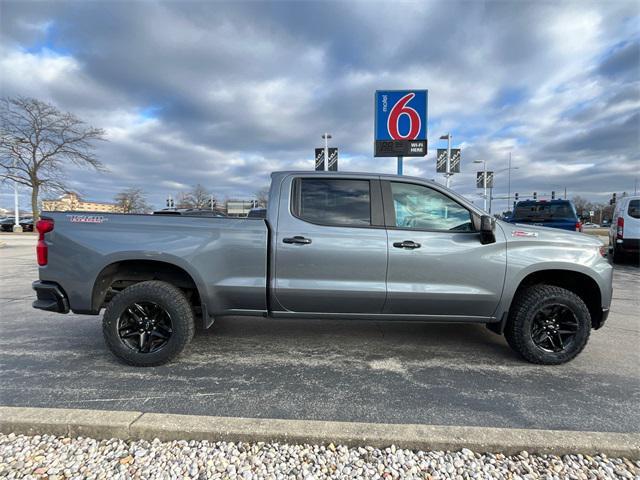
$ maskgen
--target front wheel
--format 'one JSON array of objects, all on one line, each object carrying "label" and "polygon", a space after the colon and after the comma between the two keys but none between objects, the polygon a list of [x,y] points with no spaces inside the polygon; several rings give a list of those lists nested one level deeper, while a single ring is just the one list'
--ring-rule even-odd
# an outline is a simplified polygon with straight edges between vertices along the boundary
[{"label": "front wheel", "polygon": [[125,363],[135,366],[156,366],[168,362],[180,354],[194,336],[194,318],[192,308],[184,294],[180,289],[168,283],[160,281],[144,281],[128,287],[114,297],[108,305],[103,318],[103,333],[106,344],[113,354]]},{"label": "front wheel", "polygon": [[587,307],[581,298],[572,292],[560,287],[548,285],[534,285],[521,292],[513,304],[505,330],[505,336],[510,346],[529,362],[548,365],[562,364],[575,358],[585,347],[589,337],[591,328],[591,318]]}]

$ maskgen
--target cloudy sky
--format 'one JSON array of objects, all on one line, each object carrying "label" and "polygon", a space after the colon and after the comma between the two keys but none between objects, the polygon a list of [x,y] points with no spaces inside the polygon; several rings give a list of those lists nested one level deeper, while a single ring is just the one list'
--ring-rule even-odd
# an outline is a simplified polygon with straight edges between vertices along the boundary
[{"label": "cloudy sky", "polygon": [[[510,151],[513,157],[512,191],[548,193],[555,189],[605,202],[613,191],[632,191],[640,170],[640,7],[639,1],[572,2],[478,1],[456,2],[115,2],[12,2],[0,2],[0,87],[2,96],[26,95],[49,101],[106,130],[109,141],[99,146],[99,155],[110,171],[104,175],[69,169],[70,186],[91,199],[110,200],[118,189],[141,185],[156,206],[162,206],[165,197],[200,182],[219,196],[247,198],[268,182],[270,170],[312,169],[314,147],[322,145],[321,134],[329,130],[340,150],[340,170],[395,172],[395,159],[373,158],[373,98],[375,89],[425,88],[429,90],[428,156],[405,161],[405,173],[443,181],[434,171],[438,137],[449,130],[463,151],[462,173],[453,178],[452,187],[480,204],[475,184],[476,159],[488,160],[489,170],[505,169]],[[505,172],[496,175],[496,195],[506,194]],[[9,207],[11,191],[3,187],[0,205]]]}]

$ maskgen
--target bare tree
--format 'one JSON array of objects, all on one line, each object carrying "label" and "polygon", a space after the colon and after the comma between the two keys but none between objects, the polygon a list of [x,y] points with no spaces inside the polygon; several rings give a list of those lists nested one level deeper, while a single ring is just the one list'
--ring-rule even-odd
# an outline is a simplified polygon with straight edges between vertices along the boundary
[{"label": "bare tree", "polygon": [[55,106],[33,98],[19,97],[15,98],[5,98],[0,101],[0,181],[15,181],[30,188],[33,218],[35,222],[39,217],[38,199],[41,191],[64,192],[68,190],[64,168],[71,165],[86,167],[100,171],[105,169],[94,153],[93,141],[104,140],[105,130],[89,126],[72,114],[58,110]]},{"label": "bare tree", "polygon": [[210,209],[210,202],[212,195],[205,187],[198,183],[190,192],[180,192],[178,197],[177,208]]},{"label": "bare tree", "polygon": [[145,213],[152,209],[147,202],[145,193],[140,187],[132,187],[119,192],[114,198],[116,203],[122,211],[124,213]]},{"label": "bare tree", "polygon": [[266,186],[258,190],[255,194],[255,196],[258,202],[259,206],[263,207],[267,207],[269,198],[269,188],[270,187]]},{"label": "bare tree", "polygon": [[593,209],[593,203],[584,198],[577,195],[572,198],[572,201],[576,209],[578,216],[583,216],[587,212]]}]

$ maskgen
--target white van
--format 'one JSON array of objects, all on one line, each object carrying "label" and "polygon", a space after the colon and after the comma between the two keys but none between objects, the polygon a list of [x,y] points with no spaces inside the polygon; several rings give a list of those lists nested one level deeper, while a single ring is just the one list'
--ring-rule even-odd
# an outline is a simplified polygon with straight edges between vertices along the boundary
[{"label": "white van", "polygon": [[626,255],[632,256],[636,262],[640,256],[640,195],[622,197],[616,203],[609,233],[609,241],[610,249],[613,255],[614,262],[618,262]]}]

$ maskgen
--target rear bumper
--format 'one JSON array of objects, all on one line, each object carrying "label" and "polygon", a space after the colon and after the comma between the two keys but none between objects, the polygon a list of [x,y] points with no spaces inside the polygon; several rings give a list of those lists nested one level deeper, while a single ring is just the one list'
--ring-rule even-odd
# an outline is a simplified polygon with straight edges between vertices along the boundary
[{"label": "rear bumper", "polygon": [[640,252],[640,239],[623,239],[620,243],[620,239],[616,239],[616,245],[615,247],[618,251],[632,253],[636,253]]},{"label": "rear bumper", "polygon": [[53,282],[36,281],[32,283],[32,288],[36,291],[37,299],[32,304],[33,308],[61,313],[68,313],[70,309],[68,300],[66,295],[59,285]]}]

